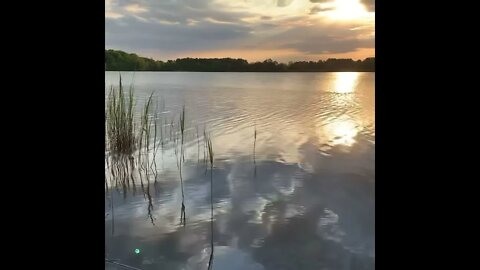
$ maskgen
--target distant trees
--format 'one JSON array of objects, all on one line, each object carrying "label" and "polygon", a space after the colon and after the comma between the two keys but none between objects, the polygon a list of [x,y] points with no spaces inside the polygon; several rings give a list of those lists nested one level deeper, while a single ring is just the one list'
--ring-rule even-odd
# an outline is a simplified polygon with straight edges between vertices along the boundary
[{"label": "distant trees", "polygon": [[367,58],[363,60],[341,59],[330,58],[325,61],[307,61],[289,62],[288,64],[280,63],[271,59],[268,59],[262,62],[258,62],[248,63],[245,59],[222,58],[182,58],[174,60],[168,60],[167,62],[159,61],[116,50],[105,50],[105,62],[107,71],[193,71],[216,72],[303,72],[326,71],[375,71],[375,57]]},{"label": "distant trees", "polygon": [[159,70],[170,71],[209,71],[213,72],[232,71],[245,71],[248,67],[248,63],[245,59],[220,58],[222,59],[213,58],[209,59],[195,58],[184,58],[180,59],[176,59],[175,61],[170,60],[165,63]]},{"label": "distant trees", "polygon": [[141,57],[135,54],[130,54],[122,51],[116,50],[105,50],[105,59],[106,69],[112,71],[156,71],[160,69],[163,64],[163,61],[156,61],[152,59]]}]

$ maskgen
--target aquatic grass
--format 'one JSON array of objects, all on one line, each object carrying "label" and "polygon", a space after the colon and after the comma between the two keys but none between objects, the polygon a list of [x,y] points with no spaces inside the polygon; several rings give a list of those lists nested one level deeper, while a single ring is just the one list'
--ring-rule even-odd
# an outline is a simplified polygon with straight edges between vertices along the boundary
[{"label": "aquatic grass", "polygon": [[[127,93],[120,76],[118,88],[111,87],[106,104],[105,118],[106,132],[105,137],[106,169],[110,174],[110,182],[115,184],[117,188],[123,188],[124,197],[126,197],[129,189],[133,188],[135,193],[136,186],[135,178],[139,177],[144,198],[148,201],[148,215],[153,225],[154,221],[152,214],[153,205],[150,193],[149,179],[153,178],[156,184],[158,173],[156,159],[159,148],[162,148],[162,162],[165,141],[174,147],[177,165],[179,170],[182,197],[180,223],[186,227],[186,220],[185,193],[183,180],[186,146],[185,144],[189,137],[186,116],[186,108],[184,104],[177,120],[174,114],[168,126],[167,118],[159,115],[164,112],[164,104],[160,113],[158,101],[154,100],[154,92],[147,98],[140,109],[136,110],[136,102],[134,98],[134,88],[130,87]],[[213,169],[213,149],[210,141],[205,142],[204,157],[205,165],[208,165],[208,158]],[[197,153],[197,159],[200,160],[200,133],[196,125]],[[109,186],[106,175],[105,178],[105,186],[108,193]],[[170,140],[168,140],[168,132],[170,132]],[[133,112],[139,112],[136,116]],[[206,138],[206,128],[204,132]]]},{"label": "aquatic grass", "polygon": [[210,191],[211,214],[211,251],[208,264],[208,270],[212,269],[212,265],[214,254],[214,240],[213,219],[213,175],[214,155],[212,142],[209,136],[206,136],[206,131],[205,133],[205,140],[207,145],[210,168],[211,175],[210,180],[211,180]]},{"label": "aquatic grass", "polygon": [[[147,154],[149,151],[149,145],[151,129],[151,120],[149,115],[153,94],[149,97],[143,108],[140,120],[136,119],[134,115],[135,110],[134,89],[131,84],[127,94],[124,88],[121,75],[120,75],[118,88],[111,87],[107,98],[105,116],[106,133],[105,136],[105,146],[107,165],[110,169],[111,176],[114,180],[116,185],[121,184],[125,190],[130,187],[130,180],[134,189],[135,183],[133,175],[135,167],[134,153],[138,150],[138,155],[137,164],[143,166],[142,159],[142,150],[145,144]],[[140,129],[136,129],[139,124]],[[148,163],[148,157],[145,161]]]},{"label": "aquatic grass", "polygon": [[185,121],[185,106],[183,106],[179,121],[179,125],[181,133],[181,144],[180,159],[177,164],[179,168],[179,172],[181,185],[181,190],[182,200],[181,209],[180,224],[186,225],[186,217],[184,201],[185,198],[184,195],[183,179],[182,174],[182,161],[185,162],[184,155],[184,151]]},{"label": "aquatic grass", "polygon": [[[148,162],[149,145],[151,132],[151,125],[150,108],[152,101],[153,93],[152,93],[147,100],[144,106],[140,120],[140,125],[138,139],[138,157],[140,164],[144,164],[141,161],[143,148],[146,148],[147,159],[146,162]],[[148,168],[148,163],[147,166]]]},{"label": "aquatic grass", "polygon": [[106,133],[108,140],[108,145],[110,153],[116,155],[131,155],[135,150],[135,143],[134,114],[134,107],[133,88],[130,88],[126,98],[123,86],[121,76],[120,76],[118,89],[114,89],[112,85],[107,101],[106,124],[107,129]]},{"label": "aquatic grass", "polygon": [[178,149],[178,135],[176,131],[173,136],[173,143],[174,151],[176,159],[176,163],[178,170],[179,168],[179,161],[178,154],[179,156]]},{"label": "aquatic grass", "polygon": [[213,149],[212,143],[209,135],[206,136],[206,141],[208,152],[208,159],[211,169],[213,169],[214,154]]},{"label": "aquatic grass", "polygon": [[[156,182],[157,174],[155,161],[157,144],[156,142],[157,138],[157,125],[158,103],[157,104],[156,109],[153,115],[151,115],[151,110],[153,97],[153,93],[151,93],[144,106],[140,120],[139,139],[139,146],[138,150],[140,166],[139,167],[139,174],[144,197],[148,200],[147,214],[153,226],[155,226],[154,219],[155,219],[152,214],[153,207],[152,198],[150,192],[150,183],[149,170],[153,171],[154,182]],[[153,164],[150,164],[150,144],[152,133],[152,126],[153,128],[153,154],[152,152],[153,162],[155,165],[155,169],[151,168]],[[146,181],[146,190],[143,181],[142,172],[144,173]],[[146,151],[143,154],[142,150]]]},{"label": "aquatic grass", "polygon": [[[156,158],[158,150],[157,136],[158,124],[157,125],[159,115],[158,112],[158,102],[157,100],[154,116],[154,132],[153,151],[153,164],[151,165],[150,168],[151,169],[154,176],[154,182],[158,181],[157,180],[157,176],[158,172],[157,171],[157,167]],[[153,168],[152,169],[152,165],[155,167]],[[161,119],[160,117],[160,121],[161,123]]]}]

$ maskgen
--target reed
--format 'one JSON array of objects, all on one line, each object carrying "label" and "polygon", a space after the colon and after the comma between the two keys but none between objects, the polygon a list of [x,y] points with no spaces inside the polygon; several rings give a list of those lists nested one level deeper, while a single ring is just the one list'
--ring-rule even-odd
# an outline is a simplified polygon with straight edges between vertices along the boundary
[{"label": "reed", "polygon": [[110,94],[109,92],[106,108],[106,134],[108,141],[108,149],[111,154],[116,155],[130,155],[136,150],[135,142],[136,140],[134,124],[134,107],[133,88],[129,89],[127,98],[123,88],[121,76],[120,76],[118,89],[111,87]]},{"label": "reed", "polygon": [[[125,89],[120,75],[118,88],[111,87],[107,98],[105,116],[105,124],[106,128],[105,135],[105,146],[107,165],[110,169],[111,176],[114,180],[116,185],[121,184],[125,189],[130,187],[130,180],[135,188],[135,183],[133,175],[135,167],[134,153],[138,151],[137,165],[145,167],[143,162],[146,162],[148,168],[149,159],[142,160],[143,152],[149,153],[151,135],[152,119],[150,112],[153,96],[153,92],[143,106],[140,119],[135,118],[135,108],[134,89],[131,85],[127,93]],[[154,142],[154,149],[156,149],[156,142]],[[154,135],[156,136],[156,129]]]},{"label": "reed", "polygon": [[148,168],[148,160],[149,146],[151,131],[151,122],[150,109],[152,101],[153,93],[152,93],[147,100],[144,106],[140,120],[140,125],[138,139],[138,159],[139,163],[143,165],[142,158],[144,153],[141,151],[146,150],[147,158],[146,160]]},{"label": "reed", "polygon": [[208,158],[210,166],[210,173],[211,171],[210,178],[211,182],[210,188],[210,192],[211,214],[211,251],[209,260],[208,265],[208,270],[212,268],[214,253],[214,240],[213,219],[213,173],[214,157],[213,146],[211,140],[209,136],[206,136],[206,132],[205,135],[205,139],[208,150]]},{"label": "reed", "polygon": [[182,172],[182,162],[184,162],[184,147],[185,125],[185,106],[183,106],[181,116],[180,114],[179,124],[181,135],[181,144],[180,157],[177,164],[178,165],[181,184],[181,190],[182,200],[181,209],[180,224],[186,225],[186,217],[184,201],[185,197],[184,196],[184,190]]},{"label": "reed", "polygon": [[[157,167],[156,158],[158,150],[157,136],[158,126],[157,122],[160,120],[160,128],[162,122],[160,117],[159,119],[158,108],[158,102],[157,100],[156,107],[154,117],[154,132],[153,151],[153,163],[150,167],[154,176],[154,182],[158,181],[157,180],[157,176],[158,172]],[[160,133],[162,133],[162,130],[160,130]],[[161,135],[161,139],[162,141],[162,137]],[[154,166],[152,169],[152,165]]]}]

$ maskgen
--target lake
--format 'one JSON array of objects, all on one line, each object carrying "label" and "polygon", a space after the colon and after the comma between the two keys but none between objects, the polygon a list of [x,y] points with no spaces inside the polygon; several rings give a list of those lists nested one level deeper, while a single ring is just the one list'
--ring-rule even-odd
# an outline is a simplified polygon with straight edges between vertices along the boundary
[{"label": "lake", "polygon": [[[149,175],[144,185],[124,189],[110,189],[105,195],[105,240],[106,258],[140,269],[206,269],[209,255],[211,234],[210,219],[210,178],[212,172],[214,219],[213,230],[215,250],[213,269],[264,269],[269,270],[292,269],[375,269],[375,73],[340,72],[336,73],[223,73],[165,72],[121,72],[124,87],[133,86],[139,117],[142,105],[152,93],[155,101],[153,106],[159,113],[158,124],[164,145],[155,157],[156,176]],[[182,166],[186,225],[180,225],[182,195],[176,147],[171,138],[175,136],[175,129],[183,106],[185,106],[185,131],[184,162]],[[204,129],[210,136],[214,152],[214,165],[213,172],[205,163]],[[106,96],[111,85],[118,86],[120,72],[105,72]],[[107,262],[106,269],[126,269]]]}]

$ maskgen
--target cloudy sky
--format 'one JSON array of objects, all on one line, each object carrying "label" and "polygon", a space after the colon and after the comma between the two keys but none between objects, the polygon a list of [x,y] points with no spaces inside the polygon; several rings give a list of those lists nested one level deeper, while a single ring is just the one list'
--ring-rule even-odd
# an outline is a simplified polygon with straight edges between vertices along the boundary
[{"label": "cloudy sky", "polygon": [[175,59],[182,57],[222,57],[243,58],[251,61],[264,60],[268,58],[283,62],[294,60],[311,60],[326,59],[331,57],[361,59],[375,55],[375,0],[105,0],[105,44],[107,49],[118,49],[161,60]]}]

